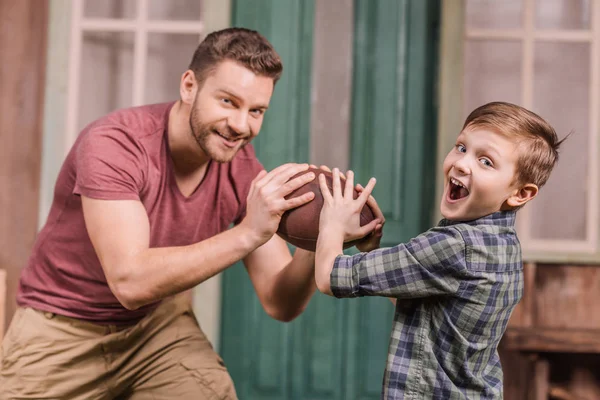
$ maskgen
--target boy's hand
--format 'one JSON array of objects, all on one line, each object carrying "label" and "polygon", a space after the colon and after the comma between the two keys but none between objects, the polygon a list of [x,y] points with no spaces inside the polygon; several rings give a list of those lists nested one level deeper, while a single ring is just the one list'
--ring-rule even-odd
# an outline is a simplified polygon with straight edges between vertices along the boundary
[{"label": "boy's hand", "polygon": [[[380,247],[381,239],[383,235],[383,227],[385,223],[385,218],[374,197],[371,194],[368,199],[366,204],[370,207],[374,214],[376,218],[380,220],[380,223],[376,225],[375,229],[368,235],[361,240],[356,244],[356,248],[361,252],[368,252],[376,249]],[[363,193],[364,189],[361,184],[357,184],[355,188],[359,193]]]},{"label": "boy's hand", "polygon": [[319,229],[322,234],[343,238],[344,242],[350,241],[362,238],[366,236],[374,230],[378,225],[382,225],[382,221],[378,217],[366,225],[360,227],[360,214],[362,209],[367,202],[376,182],[374,178],[370,179],[368,184],[361,192],[357,199],[353,199],[354,183],[354,175],[352,171],[348,171],[344,188],[341,187],[340,174],[339,169],[334,168],[332,175],[332,189],[331,193],[327,185],[324,175],[319,175],[319,182],[324,201],[323,207],[321,211]]}]

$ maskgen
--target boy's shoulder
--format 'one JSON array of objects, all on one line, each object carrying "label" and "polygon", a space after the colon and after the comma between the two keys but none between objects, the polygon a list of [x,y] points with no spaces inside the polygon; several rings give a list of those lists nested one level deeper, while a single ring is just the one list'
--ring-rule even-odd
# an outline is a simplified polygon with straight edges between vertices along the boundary
[{"label": "boy's shoulder", "polygon": [[471,221],[452,221],[443,218],[433,230],[454,229],[462,234],[466,234],[468,236],[474,235],[503,234],[516,235],[515,223],[516,219],[516,211],[499,211]]},{"label": "boy's shoulder", "polygon": [[460,234],[465,243],[466,259],[470,269],[485,270],[489,272],[497,272],[522,269],[522,259],[520,243],[518,239],[515,227],[516,211],[504,211],[494,213],[472,221],[458,222],[443,221],[439,226],[454,229]]}]

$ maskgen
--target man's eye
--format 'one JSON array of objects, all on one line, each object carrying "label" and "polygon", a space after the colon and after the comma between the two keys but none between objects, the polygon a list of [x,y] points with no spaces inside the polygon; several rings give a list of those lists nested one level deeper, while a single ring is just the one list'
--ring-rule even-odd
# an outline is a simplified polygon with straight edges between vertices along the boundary
[{"label": "man's eye", "polygon": [[261,109],[254,109],[256,110],[251,110],[251,113],[255,115],[255,116],[259,116],[263,114],[265,112]]},{"label": "man's eye", "polygon": [[493,165],[491,161],[489,159],[485,158],[481,158],[480,161],[482,164],[488,167],[492,167]]},{"label": "man's eye", "polygon": [[456,145],[457,152],[458,151],[462,153],[465,153],[466,151],[466,147],[464,145],[460,144]]},{"label": "man's eye", "polygon": [[228,104],[232,104],[231,100],[226,98],[223,98],[222,101],[223,103]]}]

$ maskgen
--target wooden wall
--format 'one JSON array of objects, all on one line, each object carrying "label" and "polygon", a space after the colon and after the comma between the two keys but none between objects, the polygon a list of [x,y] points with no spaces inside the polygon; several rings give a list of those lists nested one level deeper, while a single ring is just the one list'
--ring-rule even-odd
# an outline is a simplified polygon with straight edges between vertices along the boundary
[{"label": "wooden wall", "polygon": [[510,400],[528,399],[587,400],[600,399],[600,295],[600,266],[584,265],[525,264],[525,292],[522,300],[515,310],[501,345],[501,353],[505,378],[505,399]]},{"label": "wooden wall", "polygon": [[0,0],[0,218],[0,268],[7,271],[7,295],[5,325],[10,320],[15,308],[15,295],[20,271],[25,264],[36,235],[39,197],[41,155],[44,81],[45,77],[48,2],[41,0]]}]

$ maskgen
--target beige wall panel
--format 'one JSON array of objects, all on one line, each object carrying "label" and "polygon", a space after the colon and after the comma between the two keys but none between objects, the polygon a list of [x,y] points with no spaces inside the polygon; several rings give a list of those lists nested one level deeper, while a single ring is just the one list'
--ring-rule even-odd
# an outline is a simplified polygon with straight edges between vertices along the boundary
[{"label": "beige wall panel", "polygon": [[0,242],[0,268],[7,271],[7,296],[5,320],[7,324],[15,311],[15,297],[20,271],[25,264],[34,241],[37,229],[42,133],[42,117],[45,70],[47,11],[47,2],[35,0],[0,0],[0,58],[2,62],[0,69]]}]

